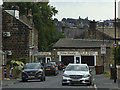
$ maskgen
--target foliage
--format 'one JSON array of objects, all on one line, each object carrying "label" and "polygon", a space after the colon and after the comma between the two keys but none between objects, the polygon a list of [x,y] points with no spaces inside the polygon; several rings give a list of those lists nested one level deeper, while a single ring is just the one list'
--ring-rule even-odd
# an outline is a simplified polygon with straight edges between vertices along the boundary
[{"label": "foliage", "polygon": [[57,40],[62,37],[61,34],[56,33],[58,32],[56,28],[55,27],[55,23],[53,19],[51,18],[54,16],[59,12],[54,8],[56,7],[50,6],[48,2],[40,2],[34,3],[36,2],[32,3],[34,2],[20,2],[22,3],[18,2],[4,2],[3,5],[4,7],[9,9],[13,6],[17,6],[15,5],[19,6],[20,15],[27,15],[28,10],[30,10],[31,9],[33,13],[33,18],[34,26],[38,31],[38,47],[39,51],[49,51],[51,50],[54,43],[56,43]]},{"label": "foliage", "polygon": [[18,71],[21,71],[24,66],[24,63],[21,61],[12,60],[11,63],[11,68],[13,68]]},{"label": "foliage", "polygon": [[[119,66],[120,64],[120,47],[119,45],[116,49],[116,62]],[[115,54],[115,48],[111,47],[113,55]]]},{"label": "foliage", "polygon": [[104,71],[104,75],[109,78],[110,78],[110,71]]},{"label": "foliage", "polygon": [[12,60],[11,59],[10,64],[11,68],[13,68],[19,71],[20,70],[22,69],[25,64],[29,62],[29,58],[17,58]]}]

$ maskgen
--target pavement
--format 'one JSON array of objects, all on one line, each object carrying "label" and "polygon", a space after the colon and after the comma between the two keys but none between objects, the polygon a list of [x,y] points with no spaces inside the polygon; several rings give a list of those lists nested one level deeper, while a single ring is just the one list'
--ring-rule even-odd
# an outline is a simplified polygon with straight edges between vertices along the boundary
[{"label": "pavement", "polygon": [[13,85],[20,82],[22,80],[18,78],[19,79],[11,79],[7,78],[4,80],[2,80],[2,86],[5,87],[3,86],[8,86]]},{"label": "pavement", "polygon": [[111,90],[120,90],[120,89],[119,85],[120,87],[119,83],[120,84],[118,80],[117,80],[115,84],[114,81],[114,80],[107,77],[103,74],[97,74],[99,75],[94,75],[94,77],[95,81],[94,79],[95,88],[99,88],[97,89],[102,88],[103,88]]}]

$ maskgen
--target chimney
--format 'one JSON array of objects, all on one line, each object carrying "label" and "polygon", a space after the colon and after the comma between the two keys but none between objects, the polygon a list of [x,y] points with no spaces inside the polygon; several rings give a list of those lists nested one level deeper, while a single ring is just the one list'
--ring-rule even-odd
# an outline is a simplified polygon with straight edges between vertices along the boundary
[{"label": "chimney", "polygon": [[[120,21],[117,17],[116,22],[116,23],[117,31],[116,29],[117,38],[120,38]],[[115,27],[115,23],[114,21],[114,25]]]},{"label": "chimney", "polygon": [[32,12],[31,8],[28,12],[28,18],[31,24],[32,26],[33,24],[33,19]]},{"label": "chimney", "polygon": [[94,20],[92,21],[90,21],[89,33],[91,34],[92,38],[96,39],[96,21]]}]

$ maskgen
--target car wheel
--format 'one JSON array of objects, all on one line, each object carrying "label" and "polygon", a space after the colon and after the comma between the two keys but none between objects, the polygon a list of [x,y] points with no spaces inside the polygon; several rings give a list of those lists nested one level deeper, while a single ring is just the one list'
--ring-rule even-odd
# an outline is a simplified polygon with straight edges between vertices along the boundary
[{"label": "car wheel", "polygon": [[89,86],[93,83],[89,82],[91,83],[87,84]]},{"label": "car wheel", "polygon": [[28,81],[24,78],[22,78],[23,83],[24,82],[26,82]]},{"label": "car wheel", "polygon": [[57,72],[54,72],[54,76],[58,75],[57,74]]},{"label": "car wheel", "polygon": [[45,81],[45,76],[43,76],[39,79],[42,81]]},{"label": "car wheel", "polygon": [[62,86],[68,85],[66,83],[62,83]]},{"label": "car wheel", "polygon": [[44,77],[44,81],[46,81],[45,75]]}]

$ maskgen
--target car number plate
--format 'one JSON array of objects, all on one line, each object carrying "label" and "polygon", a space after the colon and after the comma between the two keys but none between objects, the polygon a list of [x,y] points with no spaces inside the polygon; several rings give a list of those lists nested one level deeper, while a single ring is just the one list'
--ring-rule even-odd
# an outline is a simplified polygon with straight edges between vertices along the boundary
[{"label": "car number plate", "polygon": [[49,70],[51,69],[47,69],[45,70]]},{"label": "car number plate", "polygon": [[72,81],[81,81],[77,79],[76,79],[72,79]]},{"label": "car number plate", "polygon": [[29,78],[34,78],[36,76],[29,76]]}]

